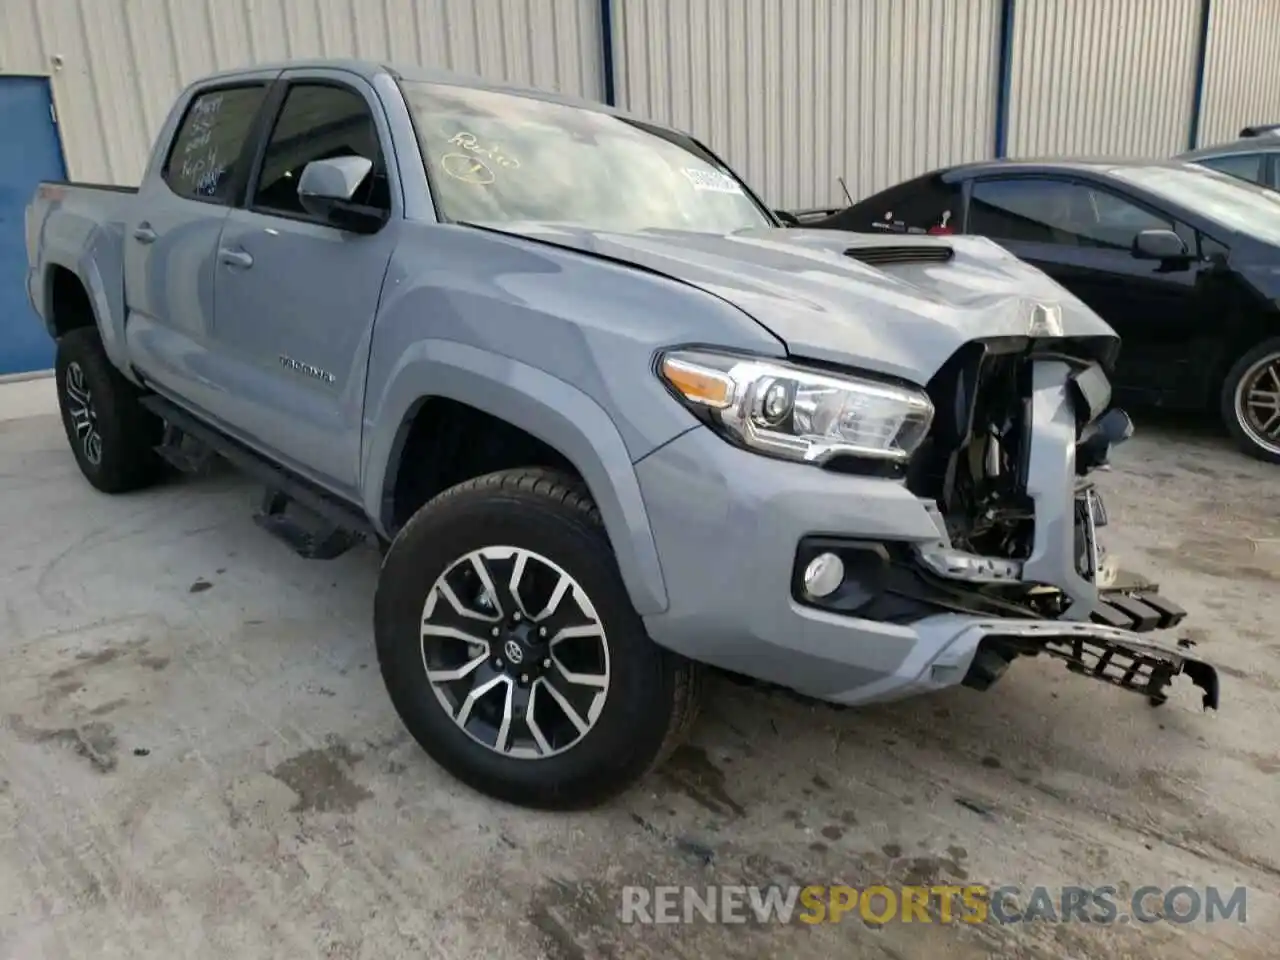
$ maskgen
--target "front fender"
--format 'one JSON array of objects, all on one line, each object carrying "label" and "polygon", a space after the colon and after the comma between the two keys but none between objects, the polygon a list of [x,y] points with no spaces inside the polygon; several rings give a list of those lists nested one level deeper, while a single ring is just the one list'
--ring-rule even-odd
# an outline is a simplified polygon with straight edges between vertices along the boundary
[{"label": "front fender", "polygon": [[390,535],[388,483],[395,475],[413,414],[425,397],[445,397],[466,404],[513,424],[558,450],[573,464],[585,481],[599,509],[623,579],[637,612],[644,616],[666,611],[667,595],[658,556],[631,457],[613,421],[598,403],[573,385],[525,363],[454,341],[426,338],[405,350],[380,394],[366,404],[362,466],[362,485],[365,507],[383,535]]}]

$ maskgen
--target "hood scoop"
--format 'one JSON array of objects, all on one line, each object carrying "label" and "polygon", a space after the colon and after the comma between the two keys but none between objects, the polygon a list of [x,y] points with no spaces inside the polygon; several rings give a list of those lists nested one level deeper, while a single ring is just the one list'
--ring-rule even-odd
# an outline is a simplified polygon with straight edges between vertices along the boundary
[{"label": "hood scoop", "polygon": [[853,247],[845,250],[844,255],[876,268],[899,265],[949,262],[954,256],[954,250],[951,246],[943,244],[927,245],[876,246],[862,247]]}]

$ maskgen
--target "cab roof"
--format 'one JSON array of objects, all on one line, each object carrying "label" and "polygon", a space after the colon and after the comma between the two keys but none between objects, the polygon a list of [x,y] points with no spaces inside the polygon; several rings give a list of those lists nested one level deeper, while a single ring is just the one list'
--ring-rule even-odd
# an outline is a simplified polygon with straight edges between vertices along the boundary
[{"label": "cab roof", "polygon": [[600,102],[520,85],[498,82],[476,75],[418,65],[388,63],[370,60],[331,58],[310,58],[253,64],[223,71],[201,77],[196,83],[203,84],[213,81],[231,80],[246,74],[299,69],[325,69],[349,72],[371,82],[379,76],[389,76],[397,80],[457,86],[503,93],[542,101],[553,102],[628,118],[631,114]]},{"label": "cab roof", "polygon": [[970,162],[947,168],[939,172],[949,176],[957,175],[967,177],[992,173],[1053,173],[1076,172],[1106,175],[1121,169],[1130,169],[1160,167],[1176,168],[1188,165],[1182,159],[1103,157],[1093,158],[1009,158]]}]

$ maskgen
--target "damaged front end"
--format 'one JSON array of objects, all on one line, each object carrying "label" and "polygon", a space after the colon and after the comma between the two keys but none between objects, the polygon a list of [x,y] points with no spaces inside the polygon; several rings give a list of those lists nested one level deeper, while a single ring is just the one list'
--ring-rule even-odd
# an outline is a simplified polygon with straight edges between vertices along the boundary
[{"label": "damaged front end", "polygon": [[1183,673],[1202,689],[1205,709],[1218,707],[1218,682],[1215,668],[1188,655],[1189,641],[1165,643],[1150,635],[1179,625],[1186,612],[1159,593],[1158,585],[1120,576],[1100,543],[1098,532],[1107,522],[1106,510],[1088,474],[1106,464],[1111,447],[1129,438],[1133,427],[1124,412],[1110,408],[1111,389],[1104,371],[1107,345],[1090,340],[1004,338],[968,343],[943,366],[927,386],[937,414],[928,438],[914,456],[905,483],[927,505],[939,532],[936,542],[908,546],[878,543],[853,546],[815,538],[801,546],[800,569],[832,550],[849,575],[845,587],[818,601],[820,606],[849,615],[900,623],[936,622],[950,614],[964,639],[926,669],[940,684],[947,669],[964,669],[963,685],[986,689],[1020,656],[1046,655],[1064,661],[1070,670],[1144,695],[1154,704],[1163,703],[1173,678]]}]

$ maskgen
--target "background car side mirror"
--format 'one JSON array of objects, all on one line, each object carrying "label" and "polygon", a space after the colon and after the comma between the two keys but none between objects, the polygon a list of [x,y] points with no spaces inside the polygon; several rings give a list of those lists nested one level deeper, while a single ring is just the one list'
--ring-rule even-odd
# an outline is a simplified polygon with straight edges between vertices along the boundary
[{"label": "background car side mirror", "polygon": [[345,156],[313,161],[305,166],[299,179],[297,190],[300,203],[306,212],[344,230],[360,233],[373,233],[380,229],[387,219],[385,211],[354,202],[355,194],[373,170],[373,164],[369,159],[358,156]]},{"label": "background car side mirror", "polygon": [[1139,259],[1163,261],[1172,259],[1185,258],[1189,255],[1185,241],[1171,230],[1159,229],[1151,229],[1137,233],[1133,240],[1132,253],[1135,258]]}]

